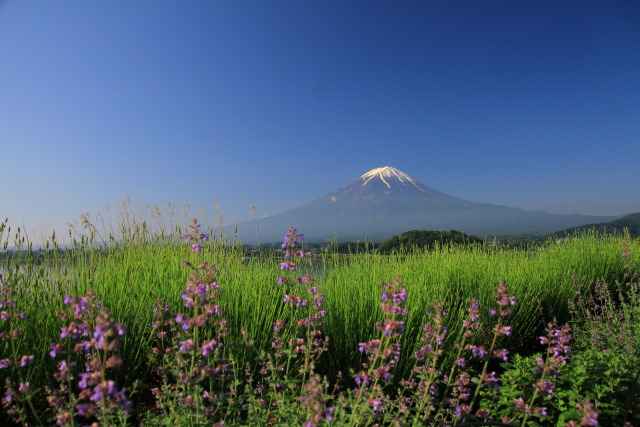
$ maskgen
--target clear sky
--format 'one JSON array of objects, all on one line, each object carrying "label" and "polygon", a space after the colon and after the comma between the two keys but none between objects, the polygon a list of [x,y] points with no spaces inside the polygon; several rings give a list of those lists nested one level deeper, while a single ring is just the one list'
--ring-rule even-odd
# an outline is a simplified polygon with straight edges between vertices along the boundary
[{"label": "clear sky", "polygon": [[284,1],[206,0],[172,1],[0,0],[0,218],[41,234],[57,226],[61,230],[82,213],[113,212],[118,200],[156,204],[170,203],[213,212],[216,200],[227,224],[255,217],[249,206],[255,205],[260,216],[278,213],[319,197],[376,167],[394,166],[436,190],[469,200],[558,213],[621,214],[640,211],[640,1],[497,1],[493,0],[445,1]]}]

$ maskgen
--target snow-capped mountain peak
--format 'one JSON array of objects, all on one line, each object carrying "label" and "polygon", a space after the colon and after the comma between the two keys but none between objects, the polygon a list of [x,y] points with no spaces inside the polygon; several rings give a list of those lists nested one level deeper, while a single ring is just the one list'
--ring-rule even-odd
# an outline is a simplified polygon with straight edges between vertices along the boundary
[{"label": "snow-capped mountain peak", "polygon": [[349,183],[322,197],[333,202],[339,202],[363,200],[415,197],[440,198],[447,195],[438,192],[428,187],[412,177],[396,168],[386,166],[372,169]]},{"label": "snow-capped mountain peak", "polygon": [[411,184],[421,191],[427,191],[423,188],[422,188],[419,182],[403,172],[393,167],[386,166],[379,168],[375,168],[362,175],[359,179],[363,181],[361,186],[364,186],[369,183],[372,179],[378,178],[380,180],[390,189],[392,188],[387,179],[391,178],[396,180],[403,184]]}]

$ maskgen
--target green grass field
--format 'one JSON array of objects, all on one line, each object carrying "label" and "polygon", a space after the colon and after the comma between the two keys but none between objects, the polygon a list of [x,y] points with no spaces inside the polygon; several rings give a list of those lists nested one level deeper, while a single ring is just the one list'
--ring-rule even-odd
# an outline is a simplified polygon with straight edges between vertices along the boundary
[{"label": "green grass field", "polygon": [[[21,242],[20,235],[11,235],[5,223],[3,240],[5,249],[0,266],[4,280],[3,291],[14,291],[15,308],[25,314],[20,337],[0,342],[3,355],[34,355],[34,361],[22,381],[51,386],[59,361],[47,356],[51,344],[60,341],[60,330],[65,324],[56,313],[65,309],[64,295],[84,296],[90,289],[101,304],[127,329],[119,353],[125,369],[114,370],[112,378],[132,392],[132,399],[144,403],[134,406],[137,423],[149,409],[143,404],[154,400],[148,391],[160,380],[154,367],[158,362],[151,350],[157,345],[156,332],[150,325],[154,320],[152,309],[160,297],[173,314],[186,312],[181,296],[189,277],[189,269],[183,267],[183,260],[196,265],[204,260],[219,269],[216,303],[220,305],[228,330],[224,333],[226,342],[223,360],[231,361],[235,370],[254,376],[272,348],[274,325],[279,318],[292,326],[302,315],[283,300],[283,294],[309,298],[306,285],[294,283],[277,285],[278,277],[288,273],[292,282],[307,269],[312,273],[319,294],[324,294],[322,335],[328,338],[328,348],[314,361],[313,372],[324,376],[329,384],[335,384],[339,375],[352,385],[354,376],[366,360],[358,345],[381,336],[376,324],[385,317],[380,310],[381,281],[390,282],[398,276],[406,290],[404,329],[397,339],[403,351],[394,366],[393,387],[397,387],[399,378],[409,378],[416,363],[412,353],[423,345],[423,324],[428,323],[434,302],[439,300],[448,311],[442,324],[449,330],[442,345],[441,366],[451,366],[458,353],[454,344],[463,340],[464,325],[470,298],[477,299],[482,317],[488,319],[490,309],[494,307],[496,286],[503,281],[516,303],[508,319],[512,334],[500,337],[499,344],[524,357],[543,351],[539,341],[548,323],[555,319],[559,325],[572,320],[571,304],[578,302],[577,285],[591,287],[600,281],[610,284],[624,283],[626,273],[623,249],[634,254],[640,253],[637,240],[586,233],[576,237],[516,250],[487,245],[440,247],[428,252],[417,248],[390,255],[367,253],[344,255],[323,253],[298,260],[297,272],[280,271],[283,254],[275,252],[247,258],[241,247],[218,240],[203,242],[202,251],[193,253],[180,237],[182,233],[148,232],[142,227],[124,239],[104,242],[90,236],[80,237],[72,248],[60,252],[54,240],[50,241],[47,250],[8,251],[10,240]],[[297,359],[289,354],[288,378],[295,378],[297,369],[308,367],[309,359]],[[475,335],[477,340],[492,341],[494,323],[484,321]],[[44,397],[35,395],[36,405],[43,405]],[[283,339],[294,337],[296,332],[290,329],[287,334]],[[2,330],[9,333],[12,326],[5,322]],[[202,327],[201,336],[213,337]],[[251,413],[242,413],[245,420],[251,420]],[[304,312],[314,314],[310,303]],[[7,369],[0,372],[3,378],[10,373]]]}]

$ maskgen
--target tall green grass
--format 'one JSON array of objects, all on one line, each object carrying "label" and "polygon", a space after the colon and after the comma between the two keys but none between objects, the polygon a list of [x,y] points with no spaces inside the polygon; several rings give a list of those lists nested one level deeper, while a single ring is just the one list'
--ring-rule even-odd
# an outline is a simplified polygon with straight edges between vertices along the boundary
[{"label": "tall green grass", "polygon": [[[587,233],[574,238],[561,241],[549,241],[544,246],[513,250],[482,246],[444,246],[430,252],[415,248],[409,251],[386,256],[363,253],[346,256],[326,256],[322,290],[327,296],[327,333],[332,339],[331,351],[335,352],[330,359],[338,369],[357,364],[361,357],[354,349],[358,343],[376,335],[375,323],[379,316],[378,311],[381,280],[389,281],[396,275],[400,276],[407,288],[409,313],[403,339],[403,348],[417,349],[416,341],[428,310],[437,298],[449,311],[446,322],[449,329],[447,347],[460,340],[461,324],[470,298],[476,298],[485,313],[495,303],[493,293],[498,282],[505,282],[511,295],[515,295],[518,302],[510,319],[513,330],[511,345],[524,352],[533,344],[547,322],[554,317],[561,323],[569,319],[568,302],[575,299],[574,278],[577,273],[581,282],[594,283],[598,278],[612,283],[622,278],[623,272],[621,257],[622,238]],[[490,325],[485,325],[484,334],[488,337]],[[406,364],[399,369],[410,368]]]},{"label": "tall green grass", "polygon": [[[17,249],[10,255],[6,245],[0,266],[6,279],[16,293],[17,304],[26,311],[29,319],[20,343],[21,353],[38,354],[36,375],[50,375],[52,362],[45,356],[50,344],[57,341],[61,324],[57,316],[65,294],[84,295],[89,288],[127,329],[122,355],[127,369],[121,372],[123,384],[130,387],[134,380],[149,381],[149,377],[133,377],[130,373],[149,373],[153,334],[151,309],[159,297],[177,313],[183,304],[179,294],[185,287],[188,271],[181,266],[183,260],[205,259],[220,269],[221,303],[230,327],[230,340],[239,343],[249,340],[253,346],[237,345],[234,357],[239,366],[254,362],[271,344],[274,321],[289,315],[282,301],[283,290],[276,284],[280,260],[272,255],[246,258],[242,248],[223,239],[213,239],[196,258],[180,239],[181,229],[177,225],[171,230],[147,226],[145,222],[122,222],[118,232],[99,232],[90,225],[85,227],[86,233],[77,235],[73,248],[61,252],[53,237],[46,249],[37,251],[26,246],[20,234],[11,235],[6,224],[0,242],[18,242]],[[341,371],[357,370],[364,359],[357,344],[379,335],[374,324],[380,320],[380,282],[399,276],[407,288],[409,313],[401,343],[404,350],[398,369],[400,377],[411,368],[411,353],[420,346],[418,338],[428,310],[435,300],[440,300],[449,311],[445,322],[449,329],[445,349],[450,350],[454,342],[460,340],[461,324],[470,298],[476,298],[485,314],[494,304],[493,292],[499,282],[505,282],[510,294],[516,296],[518,303],[509,321],[513,329],[510,345],[525,353],[549,320],[556,317],[560,323],[569,319],[568,302],[575,298],[574,273],[582,283],[594,283],[598,278],[611,283],[622,278],[623,268],[621,257],[622,238],[588,233],[562,241],[549,241],[545,245],[515,250],[489,246],[443,246],[431,251],[415,249],[389,255],[362,253],[351,255],[325,254],[299,267],[313,269],[319,291],[326,296],[325,307],[327,313],[325,330],[330,339],[329,352],[323,356],[319,369],[333,379]],[[491,325],[485,325],[479,337],[491,335]],[[293,287],[289,290],[304,295],[306,289]],[[453,357],[453,352],[445,352],[445,357]]]}]

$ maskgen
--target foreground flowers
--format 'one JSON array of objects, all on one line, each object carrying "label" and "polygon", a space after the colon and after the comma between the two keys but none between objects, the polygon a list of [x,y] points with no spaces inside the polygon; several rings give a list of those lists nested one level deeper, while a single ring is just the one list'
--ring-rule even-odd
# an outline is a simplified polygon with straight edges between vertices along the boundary
[{"label": "foreground flowers", "polygon": [[[123,345],[131,333],[89,292],[81,296],[66,295],[60,298],[60,323],[55,325],[56,339],[44,353],[25,350],[23,329],[29,317],[7,292],[0,302],[1,375],[6,379],[2,400],[5,413],[18,423],[48,425],[132,424],[159,425],[369,425],[453,425],[494,420],[515,425],[543,425],[559,421],[558,401],[564,405],[562,417],[570,425],[603,425],[611,414],[601,411],[604,405],[586,394],[567,400],[567,371],[575,360],[574,329],[556,322],[547,323],[539,338],[540,353],[526,358],[512,351],[513,339],[518,339],[519,325],[512,319],[524,306],[502,283],[478,301],[457,296],[434,302],[429,310],[415,302],[418,287],[397,277],[381,285],[374,295],[360,295],[370,303],[369,330],[359,331],[351,349],[360,358],[349,372],[331,373],[333,351],[328,332],[336,302],[324,298],[326,280],[315,280],[307,268],[310,260],[294,227],[288,231],[282,244],[282,257],[272,263],[272,280],[259,291],[273,294],[272,318],[265,316],[266,337],[244,328],[244,318],[233,318],[236,300],[228,298],[230,289],[225,286],[232,263],[210,264],[207,259],[212,251],[196,220],[192,222],[183,249],[185,284],[170,305],[159,299],[150,314],[150,330],[136,332],[154,336],[149,343],[150,373],[132,394],[117,374],[123,370]],[[609,320],[617,301],[601,282],[592,289],[581,289],[594,303],[589,313],[606,327],[598,332],[632,330],[633,323],[616,311]],[[54,360],[55,370],[45,385],[33,380],[32,369]],[[635,349],[631,336],[619,341],[622,355]],[[594,334],[598,352],[613,349],[602,345],[604,333]],[[630,281],[620,288],[635,290],[634,272],[627,272]],[[633,268],[629,253],[625,253],[625,269]],[[148,405],[134,412],[132,400]]]}]

